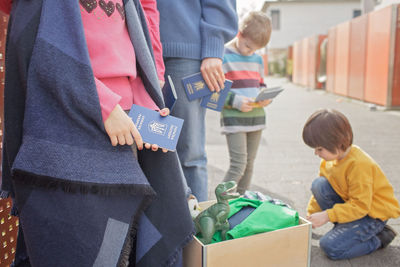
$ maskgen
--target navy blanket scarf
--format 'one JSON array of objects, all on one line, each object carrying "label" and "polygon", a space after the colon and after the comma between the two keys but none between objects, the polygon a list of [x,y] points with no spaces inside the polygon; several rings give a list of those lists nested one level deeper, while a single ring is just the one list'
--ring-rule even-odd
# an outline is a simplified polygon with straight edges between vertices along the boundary
[{"label": "navy blanket scarf", "polygon": [[[104,129],[100,107],[83,30],[78,0],[14,0],[7,39],[5,99],[5,130],[3,152],[3,189],[9,191],[14,198],[20,219],[30,261],[33,266],[124,266],[129,255],[129,232],[136,240],[135,255],[131,255],[130,266],[155,266],[174,265],[184,244],[190,240],[193,228],[181,181],[183,175],[176,153],[167,153],[147,151],[140,152],[136,161],[129,146],[112,147]],[[142,9],[138,0],[124,1],[128,30],[137,55],[138,70],[151,97],[161,109],[164,105],[158,83]]]}]

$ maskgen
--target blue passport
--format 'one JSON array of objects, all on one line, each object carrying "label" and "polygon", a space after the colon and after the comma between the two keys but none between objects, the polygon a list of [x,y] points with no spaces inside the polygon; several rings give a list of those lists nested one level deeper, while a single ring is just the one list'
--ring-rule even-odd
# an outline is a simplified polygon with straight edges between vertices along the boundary
[{"label": "blue passport", "polygon": [[171,111],[177,99],[177,95],[176,92],[175,87],[170,76],[168,75],[164,85],[162,89],[165,105]]},{"label": "blue passport", "polygon": [[177,143],[181,130],[183,124],[183,120],[179,118],[171,116],[162,117],[159,112],[140,106],[134,104],[131,109],[128,115],[131,117],[142,138],[145,143],[156,144],[160,147],[167,149],[171,151],[175,151]]},{"label": "blue passport", "polygon": [[212,92],[208,87],[205,82],[200,71],[197,73],[182,78],[182,82],[189,101],[192,101],[198,98],[204,97],[204,96],[212,94]]},{"label": "blue passport", "polygon": [[225,100],[229,92],[233,82],[229,80],[225,80],[224,85],[225,86],[223,90],[220,90],[220,92],[215,92],[202,98],[200,105],[203,107],[211,109],[220,112],[224,106]]}]

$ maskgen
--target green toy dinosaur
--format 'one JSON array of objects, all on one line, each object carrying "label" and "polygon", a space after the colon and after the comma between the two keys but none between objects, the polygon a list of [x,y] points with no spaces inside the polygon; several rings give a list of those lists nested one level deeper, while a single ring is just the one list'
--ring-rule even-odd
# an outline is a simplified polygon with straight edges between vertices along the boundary
[{"label": "green toy dinosaur", "polygon": [[204,244],[209,244],[212,240],[212,238],[215,232],[221,230],[222,240],[225,240],[226,233],[229,229],[229,223],[227,219],[230,211],[228,200],[236,198],[240,196],[239,193],[229,193],[237,188],[236,182],[232,181],[228,181],[230,182],[225,182],[218,185],[215,190],[215,194],[218,202],[214,204],[202,212],[194,219],[194,223],[196,228],[196,233],[201,233],[200,241]]}]

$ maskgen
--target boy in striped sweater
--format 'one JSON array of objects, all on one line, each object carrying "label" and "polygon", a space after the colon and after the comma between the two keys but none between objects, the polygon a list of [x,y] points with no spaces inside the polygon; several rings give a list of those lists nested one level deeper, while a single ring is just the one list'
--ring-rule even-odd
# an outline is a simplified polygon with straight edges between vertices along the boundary
[{"label": "boy in striped sweater", "polygon": [[265,47],[269,41],[271,33],[271,23],[268,17],[262,12],[250,12],[239,26],[239,32],[236,38],[226,45],[223,66],[226,79],[232,80],[233,84],[230,91],[221,114],[221,119],[222,133],[226,135],[227,142],[230,156],[230,166],[225,176],[224,181],[235,180],[238,185],[237,191],[242,194],[247,190],[250,184],[253,168],[254,161],[260,141],[262,131],[265,127],[265,116],[264,107],[270,104],[271,100],[266,100],[259,102],[254,102],[254,99],[257,95],[261,87],[265,87],[263,76],[264,71],[262,58],[253,52],[259,49]]}]

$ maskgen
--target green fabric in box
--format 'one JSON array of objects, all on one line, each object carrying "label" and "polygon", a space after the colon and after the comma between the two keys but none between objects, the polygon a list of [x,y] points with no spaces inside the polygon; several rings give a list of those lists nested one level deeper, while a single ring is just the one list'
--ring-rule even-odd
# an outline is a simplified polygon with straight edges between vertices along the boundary
[{"label": "green fabric in box", "polygon": [[[254,199],[238,198],[229,202],[230,210],[229,218],[238,212],[244,207],[249,206],[256,208],[250,215],[239,224],[227,232],[226,236],[226,240],[238,238],[271,231],[293,226],[298,225],[299,223],[299,217],[298,212],[283,205],[274,204],[267,201],[262,201]],[[222,241],[220,232],[217,232],[213,237],[213,244]]]}]

